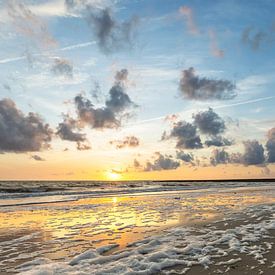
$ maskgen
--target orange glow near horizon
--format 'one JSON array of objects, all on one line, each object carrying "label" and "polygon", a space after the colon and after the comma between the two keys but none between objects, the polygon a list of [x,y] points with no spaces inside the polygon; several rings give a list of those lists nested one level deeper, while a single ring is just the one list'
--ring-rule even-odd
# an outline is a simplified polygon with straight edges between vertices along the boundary
[{"label": "orange glow near horizon", "polygon": [[112,181],[117,181],[121,179],[122,177],[120,173],[117,173],[112,170],[108,171],[106,173],[106,179]]}]

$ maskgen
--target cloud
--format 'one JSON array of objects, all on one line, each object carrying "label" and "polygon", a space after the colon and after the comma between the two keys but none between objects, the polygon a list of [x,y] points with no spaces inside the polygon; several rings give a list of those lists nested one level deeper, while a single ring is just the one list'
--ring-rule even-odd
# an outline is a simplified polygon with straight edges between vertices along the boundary
[{"label": "cloud", "polygon": [[86,141],[86,135],[81,133],[78,133],[73,130],[76,130],[78,128],[77,123],[77,121],[67,116],[64,119],[64,121],[60,123],[59,124],[57,128],[57,135],[63,140],[71,141],[76,142]]},{"label": "cloud", "polygon": [[258,50],[265,41],[268,36],[268,35],[266,32],[262,31],[252,31],[255,29],[252,27],[248,27],[246,28],[245,28],[242,34],[242,42],[247,45],[252,49],[256,51],[257,50]]},{"label": "cloud", "polygon": [[45,161],[45,159],[44,159],[38,155],[32,155],[31,158],[37,161]]},{"label": "cloud", "polygon": [[[117,72],[114,85],[111,88],[109,92],[109,96],[105,102],[105,106],[98,108],[95,107],[89,99],[85,98],[81,95],[77,95],[74,100],[78,117],[80,124],[88,125],[92,128],[96,128],[100,129],[105,128],[118,128],[121,124],[121,119],[127,115],[126,110],[131,107],[136,106],[125,91],[125,86],[122,81],[118,82],[117,79]],[[119,71],[123,73],[123,70]]]},{"label": "cloud", "polygon": [[35,42],[38,47],[44,48],[55,47],[57,44],[56,40],[52,36],[49,32],[46,24],[38,17],[26,6],[20,1],[14,0],[10,0],[7,5],[8,15],[12,18],[12,22],[14,26],[16,31],[21,34]]},{"label": "cloud", "polygon": [[199,34],[199,31],[197,26],[194,20],[193,11],[190,7],[186,6],[182,6],[179,8],[179,12],[181,16],[182,15],[186,21],[187,26],[188,30],[191,34],[195,35]]},{"label": "cloud", "polygon": [[226,128],[224,120],[216,113],[214,112],[212,108],[210,108],[206,111],[198,112],[197,114],[193,115],[194,123],[198,128],[202,134],[210,135],[211,136],[215,136],[224,132]]},{"label": "cloud", "polygon": [[121,85],[117,84],[110,89],[109,94],[110,96],[108,100],[106,100],[106,107],[111,110],[115,113],[121,112],[123,111],[132,105],[134,105],[129,96],[124,92],[124,88]]},{"label": "cloud", "polygon": [[165,155],[160,154],[162,153],[156,152],[155,154],[156,158],[152,161],[153,162],[147,161],[145,168],[144,166],[144,171],[154,171],[167,170],[171,170],[176,169],[180,166],[180,162],[173,160],[171,156]]},{"label": "cloud", "polygon": [[212,152],[212,155],[210,159],[210,163],[214,166],[215,166],[219,164],[225,164],[229,162],[230,161],[230,157],[228,153],[223,149],[222,150],[216,149],[215,148]]},{"label": "cloud", "polygon": [[116,72],[115,76],[115,80],[119,83],[127,82],[128,78],[128,70],[126,69],[121,69],[121,70]]},{"label": "cloud", "polygon": [[134,160],[134,168],[138,169],[139,167],[140,169],[141,165],[139,161],[135,159]]},{"label": "cloud", "polygon": [[180,82],[179,88],[184,98],[194,100],[227,100],[232,99],[236,97],[235,91],[236,87],[231,81],[225,80],[220,80],[210,79],[203,77],[196,76],[194,68],[190,67],[189,69],[183,70],[182,75]]},{"label": "cloud", "polygon": [[176,148],[181,149],[193,149],[202,148],[202,145],[201,140],[198,134],[197,133],[197,127],[194,125],[190,123],[184,121],[180,121],[178,122],[173,124],[173,127],[171,131],[168,135],[165,132],[162,138],[163,140],[167,139],[174,138],[177,140]]},{"label": "cloud", "polygon": [[58,76],[64,76],[70,78],[74,77],[73,76],[73,65],[69,62],[71,61],[65,60],[67,59],[56,58],[52,67],[52,69],[51,69],[54,74]]},{"label": "cloud", "polygon": [[75,11],[81,13],[87,22],[88,25],[95,36],[99,47],[104,53],[110,53],[124,49],[128,49],[132,47],[136,28],[138,21],[137,17],[133,17],[127,21],[120,22],[114,17],[112,12],[111,7],[98,7],[96,1],[80,1],[66,0],[65,3],[69,11]]},{"label": "cloud", "polygon": [[86,143],[83,143],[79,141],[77,143],[77,150],[82,151],[86,150],[90,150],[91,148],[90,144]]},{"label": "cloud", "polygon": [[99,108],[95,108],[94,106],[89,99],[84,98],[82,95],[77,95],[74,99],[76,107],[78,117],[79,121],[83,124],[87,124],[92,128],[98,129],[107,128],[116,128],[120,126],[120,121],[115,117],[115,113],[111,110],[110,109],[105,107]]},{"label": "cloud", "polygon": [[45,124],[39,115],[31,112],[25,115],[18,109],[14,102],[10,99],[2,99],[0,102],[0,151],[5,152],[15,152],[17,153],[21,152],[38,151],[49,148],[53,133],[48,124]]},{"label": "cloud", "polygon": [[212,152],[212,155],[210,159],[210,163],[215,166],[215,165],[222,164],[230,163],[234,164],[242,164],[246,166],[251,165],[260,165],[265,164],[264,148],[263,147],[257,140],[248,140],[243,142],[244,148],[244,152],[242,153],[239,152],[230,154],[223,149],[222,150],[218,149],[214,149]]},{"label": "cloud", "polygon": [[193,155],[189,153],[185,153],[184,151],[177,151],[176,156],[176,158],[181,160],[185,162],[192,162],[194,159]]},{"label": "cloud", "polygon": [[273,128],[269,130],[267,136],[268,139],[266,144],[267,154],[267,161],[270,163],[274,163],[275,161],[275,128]]},{"label": "cloud", "polygon": [[203,147],[201,139],[201,136],[205,136],[207,138],[204,144],[208,147],[213,146],[219,147],[224,146],[229,146],[233,144],[233,140],[230,140],[222,136],[226,129],[225,121],[216,113],[215,113],[211,107],[207,111],[202,111],[192,115],[193,121],[192,123],[183,121],[179,121],[173,122],[172,129],[169,134],[165,131],[162,135],[161,140],[166,140],[174,138],[177,140],[176,148],[181,149],[197,149]]},{"label": "cloud", "polygon": [[137,137],[133,136],[128,136],[126,137],[122,140],[118,140],[110,141],[110,144],[115,145],[117,149],[121,149],[127,147],[138,147],[140,143],[139,139]]},{"label": "cloud", "polygon": [[265,161],[264,153],[264,149],[262,145],[256,140],[248,140],[243,142],[245,150],[243,156],[242,155],[243,164],[248,165],[254,165],[263,164]]},{"label": "cloud", "polygon": [[228,139],[221,136],[214,136],[216,137],[211,137],[211,139],[205,141],[205,145],[208,147],[213,146],[220,147],[225,146],[229,146],[233,144],[233,141]]},{"label": "cloud", "polygon": [[216,57],[220,58],[224,57],[224,51],[219,48],[218,45],[217,41],[216,32],[213,30],[209,30],[208,34],[210,39],[210,50],[212,55]]}]

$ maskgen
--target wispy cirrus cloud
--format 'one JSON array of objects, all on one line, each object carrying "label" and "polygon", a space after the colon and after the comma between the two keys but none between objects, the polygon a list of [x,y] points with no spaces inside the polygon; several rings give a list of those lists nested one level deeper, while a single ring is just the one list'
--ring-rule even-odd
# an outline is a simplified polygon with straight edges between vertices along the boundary
[{"label": "wispy cirrus cloud", "polygon": [[39,17],[32,12],[22,1],[12,0],[7,2],[7,15],[11,18],[11,22],[14,27],[15,31],[19,34],[24,36],[29,39],[34,43],[40,48],[45,49],[57,46],[57,42],[53,36],[49,32],[47,24]]},{"label": "wispy cirrus cloud", "polygon": [[221,49],[220,49],[218,45],[216,32],[212,29],[211,28],[208,32],[209,37],[210,41],[210,51],[213,56],[220,58],[224,57],[224,51]]},{"label": "wispy cirrus cloud", "polygon": [[189,32],[194,35],[198,35],[200,33],[197,25],[194,19],[193,9],[187,6],[181,6],[179,9],[179,14],[183,16],[186,22],[187,26]]}]

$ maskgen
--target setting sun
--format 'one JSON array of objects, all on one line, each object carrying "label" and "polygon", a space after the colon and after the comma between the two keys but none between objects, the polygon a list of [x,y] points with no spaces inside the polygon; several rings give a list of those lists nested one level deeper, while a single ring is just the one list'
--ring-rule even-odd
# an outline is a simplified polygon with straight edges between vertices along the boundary
[{"label": "setting sun", "polygon": [[113,171],[107,171],[106,174],[107,179],[113,181],[119,180],[121,178],[121,174],[117,173]]}]

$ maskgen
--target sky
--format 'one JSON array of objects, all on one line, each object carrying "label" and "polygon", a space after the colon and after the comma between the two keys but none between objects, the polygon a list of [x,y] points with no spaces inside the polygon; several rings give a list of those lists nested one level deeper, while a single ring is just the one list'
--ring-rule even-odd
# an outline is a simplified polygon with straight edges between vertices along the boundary
[{"label": "sky", "polygon": [[0,179],[83,180],[180,180],[258,178],[275,178],[275,171],[275,4],[273,0],[257,1],[219,0],[20,0],[0,0]]}]

